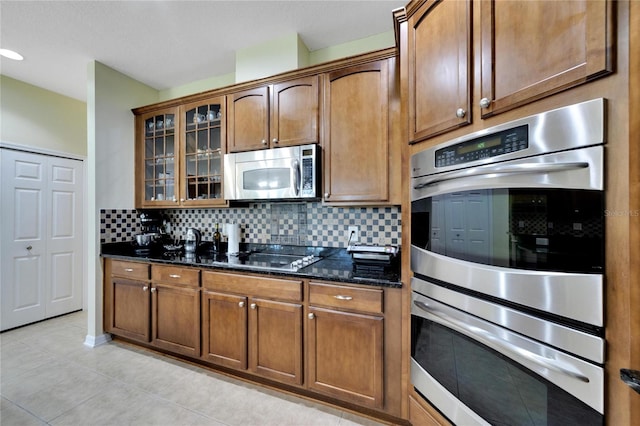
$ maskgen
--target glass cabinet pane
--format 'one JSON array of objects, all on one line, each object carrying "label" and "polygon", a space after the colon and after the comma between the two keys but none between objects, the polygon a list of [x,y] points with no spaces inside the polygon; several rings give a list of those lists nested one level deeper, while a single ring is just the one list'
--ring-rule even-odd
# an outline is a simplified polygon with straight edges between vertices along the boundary
[{"label": "glass cabinet pane", "polygon": [[221,177],[222,163],[221,137],[222,107],[221,103],[207,103],[187,110],[184,117],[185,121],[185,166],[183,184],[187,200],[222,198],[222,181]]},{"label": "glass cabinet pane", "polygon": [[175,114],[159,114],[145,119],[144,172],[144,188],[145,200],[150,201],[175,200]]}]

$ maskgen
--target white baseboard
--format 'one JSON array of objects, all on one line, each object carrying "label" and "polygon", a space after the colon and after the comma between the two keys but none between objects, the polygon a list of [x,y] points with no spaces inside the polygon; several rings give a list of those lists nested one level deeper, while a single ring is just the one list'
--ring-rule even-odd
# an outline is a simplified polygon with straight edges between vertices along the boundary
[{"label": "white baseboard", "polygon": [[111,335],[107,333],[96,336],[87,335],[84,342],[84,345],[88,347],[96,347],[101,345],[107,343],[112,340]]}]

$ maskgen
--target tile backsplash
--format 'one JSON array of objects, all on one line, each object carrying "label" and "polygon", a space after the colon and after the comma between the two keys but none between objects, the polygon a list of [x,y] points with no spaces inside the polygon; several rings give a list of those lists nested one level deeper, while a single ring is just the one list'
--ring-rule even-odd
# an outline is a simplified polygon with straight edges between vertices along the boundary
[{"label": "tile backsplash", "polygon": [[[157,211],[172,225],[170,232],[175,239],[183,238],[187,228],[192,227],[200,229],[204,240],[211,240],[216,223],[222,224],[235,222],[241,225],[241,241],[249,243],[334,247],[346,247],[348,236],[348,226],[354,225],[359,227],[361,242],[371,244],[386,244],[401,245],[401,214],[399,206],[385,207],[342,207],[326,206],[319,202],[312,203],[254,203],[246,207],[187,209],[170,209]],[[131,241],[137,233],[141,232],[138,217],[138,213],[135,209],[117,210],[102,209],[100,213],[100,222],[101,242],[114,242]]]}]

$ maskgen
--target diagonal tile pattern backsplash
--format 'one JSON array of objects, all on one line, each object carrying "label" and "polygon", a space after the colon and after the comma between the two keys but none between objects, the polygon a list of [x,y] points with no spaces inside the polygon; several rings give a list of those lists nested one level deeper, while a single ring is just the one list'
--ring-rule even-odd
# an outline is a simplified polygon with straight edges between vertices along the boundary
[{"label": "diagonal tile pattern backsplash", "polygon": [[[247,207],[234,207],[222,209],[171,209],[158,211],[167,219],[171,226],[170,232],[175,239],[182,239],[188,227],[200,228],[204,240],[211,240],[216,223],[222,224],[235,222],[241,225],[241,242],[265,244],[278,244],[332,247],[347,247],[348,226],[353,225],[359,226],[361,243],[401,245],[401,214],[399,206],[387,207],[334,207],[316,203],[259,203],[251,204]],[[101,210],[100,220],[101,242],[114,242],[131,241],[137,233],[141,232],[137,211],[133,209],[119,210]]]}]

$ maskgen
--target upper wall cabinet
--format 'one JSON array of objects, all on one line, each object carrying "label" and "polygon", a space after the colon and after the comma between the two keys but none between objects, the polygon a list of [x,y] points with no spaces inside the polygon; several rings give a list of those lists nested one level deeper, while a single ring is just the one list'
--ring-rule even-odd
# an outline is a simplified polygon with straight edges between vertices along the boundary
[{"label": "upper wall cabinet", "polygon": [[223,183],[222,159],[226,149],[225,112],[225,96],[220,96],[200,101],[186,104],[179,107],[162,109],[137,116],[136,165],[136,208],[159,208],[193,206],[214,206],[227,205],[222,193]]},{"label": "upper wall cabinet", "polygon": [[413,142],[471,123],[471,117],[469,111],[471,99],[470,73],[471,57],[471,2],[454,0],[438,2],[428,1],[409,18],[408,52],[409,56],[409,105],[410,137]]},{"label": "upper wall cabinet", "polygon": [[388,202],[389,198],[389,91],[388,60],[383,60],[346,68],[328,73],[325,78],[324,127],[324,174],[325,178],[324,197],[325,202],[351,204]]},{"label": "upper wall cabinet", "polygon": [[[473,3],[454,0],[428,1],[410,3],[408,28],[409,124],[411,142],[417,142],[471,123],[473,108],[479,108],[479,116],[483,118],[515,108],[612,72],[613,38],[613,9],[610,1],[570,1],[566,2],[502,1],[487,0]],[[480,67],[472,79],[473,62]],[[472,48],[472,35],[480,39]]]},{"label": "upper wall cabinet", "polygon": [[481,45],[481,98],[478,102],[482,112],[482,117],[505,111],[613,72],[613,11],[611,1],[494,1],[481,2],[480,7],[482,28]]},{"label": "upper wall cabinet", "polygon": [[228,146],[229,152],[246,151],[312,143],[318,143],[319,103],[319,91],[318,76],[316,75],[234,93],[228,96]]},{"label": "upper wall cabinet", "polygon": [[136,117],[137,138],[136,143],[136,165],[135,170],[136,180],[136,208],[163,207],[175,207],[179,198],[176,179],[179,173],[178,146],[177,108],[168,108],[141,115]]},{"label": "upper wall cabinet", "polygon": [[180,166],[181,173],[180,188],[180,201],[183,206],[202,205],[212,206],[226,203],[223,198],[223,166],[222,161],[226,148],[225,115],[225,97],[218,97],[209,100],[192,103],[181,107],[182,131],[184,136],[181,147]]}]

